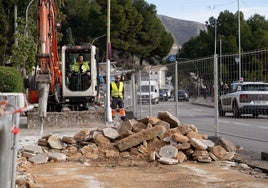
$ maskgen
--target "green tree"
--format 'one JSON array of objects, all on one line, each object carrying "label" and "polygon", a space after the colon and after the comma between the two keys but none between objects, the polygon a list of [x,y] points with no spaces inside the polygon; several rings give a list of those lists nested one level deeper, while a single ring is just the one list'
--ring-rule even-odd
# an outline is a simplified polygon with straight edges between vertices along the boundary
[{"label": "green tree", "polygon": [[[22,70],[21,74],[26,77],[25,73],[28,75],[33,69],[36,63],[37,45],[37,44],[33,35],[29,35],[27,38],[24,34],[24,27],[25,23],[22,19],[18,19],[18,31],[16,35],[16,37],[18,41],[18,45],[14,44],[13,46],[12,55],[12,62],[13,66],[18,68],[18,69]],[[28,32],[31,33],[30,31],[35,29],[33,25],[29,24],[28,28]],[[25,69],[26,72],[24,72]]]},{"label": "green tree", "polygon": [[[159,56],[162,58],[166,56],[170,50],[174,42],[173,39],[170,34],[167,34],[164,27],[161,23],[161,22],[157,17],[156,6],[151,4],[146,3],[144,0],[136,0],[132,2],[134,2],[134,6],[142,15],[143,19],[142,23],[142,27],[139,33],[137,33],[137,41],[139,41],[135,47],[134,45],[134,51],[133,49],[134,54],[140,58],[140,64],[142,64],[143,59],[145,59],[149,61],[150,58],[155,56]],[[163,52],[160,55],[159,52]]]},{"label": "green tree", "polygon": [[[112,47],[113,51],[118,55],[116,57],[130,56],[128,54],[139,57],[141,60],[145,59],[150,60],[150,57],[154,56],[158,56],[162,58],[167,55],[173,43],[173,38],[165,30],[159,19],[157,18],[155,6],[154,5],[150,5],[143,0],[111,0],[111,26],[110,30]],[[63,28],[63,32],[68,31],[70,34],[70,30],[67,30],[68,26],[72,31],[73,37],[76,43],[90,42],[96,38],[104,35],[107,31],[107,0],[91,1],[78,1],[70,0],[66,1],[66,5],[63,12],[68,15],[68,19],[65,20]],[[104,37],[97,40],[96,42],[101,51],[105,56],[106,41]]]},{"label": "green tree", "polygon": [[6,37],[8,32],[9,27],[8,24],[6,15],[4,11],[4,7],[2,3],[2,0],[0,0],[0,27],[1,25],[0,30],[0,50],[2,53],[2,55],[0,57],[0,65],[4,65],[4,60],[5,60],[4,58],[7,47],[8,42],[8,38]]},{"label": "green tree", "polygon": [[249,37],[250,42],[247,47],[250,50],[267,48],[268,46],[268,22],[265,18],[264,16],[261,16],[257,14],[255,14],[247,20],[247,24],[248,24],[251,30],[251,34]]}]

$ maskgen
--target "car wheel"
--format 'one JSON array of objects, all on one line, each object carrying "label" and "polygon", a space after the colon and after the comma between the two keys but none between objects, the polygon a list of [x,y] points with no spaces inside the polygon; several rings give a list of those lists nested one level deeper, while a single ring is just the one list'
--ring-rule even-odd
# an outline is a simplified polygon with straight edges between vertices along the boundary
[{"label": "car wheel", "polygon": [[236,119],[237,118],[241,117],[241,113],[236,102],[234,103],[232,109],[233,107],[233,115]]},{"label": "car wheel", "polygon": [[259,114],[255,112],[251,115],[255,118],[256,118],[260,115]]},{"label": "car wheel", "polygon": [[220,102],[218,106],[219,112],[219,116],[221,117],[225,116],[225,112],[222,110],[222,106]]}]

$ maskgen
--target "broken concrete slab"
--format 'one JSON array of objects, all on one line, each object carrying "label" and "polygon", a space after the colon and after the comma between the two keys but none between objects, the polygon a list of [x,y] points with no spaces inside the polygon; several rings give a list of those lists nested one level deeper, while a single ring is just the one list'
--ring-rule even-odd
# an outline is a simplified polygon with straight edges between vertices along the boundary
[{"label": "broken concrete slab", "polygon": [[87,135],[90,134],[90,129],[89,128],[85,128],[83,129],[77,133],[75,134],[73,138],[77,141],[79,141],[84,140]]},{"label": "broken concrete slab", "polygon": [[182,143],[186,143],[189,142],[189,138],[188,137],[181,134],[176,133],[172,135],[172,139],[176,142]]},{"label": "broken concrete slab", "polygon": [[119,133],[113,128],[107,128],[103,129],[103,132],[104,136],[105,136],[110,139],[114,140],[119,137]]},{"label": "broken concrete slab", "polygon": [[128,149],[141,143],[145,140],[149,140],[154,138],[162,134],[165,130],[165,128],[161,126],[155,126],[157,127],[148,128],[150,129],[143,130],[137,133],[135,133],[123,139],[118,141],[117,144],[116,144],[120,151],[123,151]]},{"label": "broken concrete slab", "polygon": [[33,153],[34,154],[43,153],[43,151],[41,147],[37,145],[27,145],[23,147],[23,150],[26,152]]},{"label": "broken concrete slab", "polygon": [[208,147],[212,147],[215,146],[215,143],[210,140],[204,139],[200,141]]},{"label": "broken concrete slab", "polygon": [[58,150],[63,149],[64,145],[61,139],[55,135],[51,135],[48,139],[49,140],[47,140],[50,147],[54,149],[60,149]]},{"label": "broken concrete slab", "polygon": [[179,163],[181,163],[187,160],[187,156],[181,151],[178,151],[176,158],[177,159]]},{"label": "broken concrete slab", "polygon": [[217,145],[219,145],[223,147],[226,151],[231,152],[236,152],[237,149],[235,145],[230,141],[224,138],[219,138],[217,142]]},{"label": "broken concrete slab", "polygon": [[160,157],[160,159],[158,161],[163,164],[166,164],[171,165],[178,164],[178,160],[177,159],[173,159],[164,157]]},{"label": "broken concrete slab", "polygon": [[227,153],[225,149],[221,146],[219,145],[215,145],[217,146],[214,146],[210,148],[209,149],[210,152],[216,156],[218,160],[222,160],[226,154]]},{"label": "broken concrete slab", "polygon": [[170,124],[170,128],[175,128],[179,126],[180,124],[180,123],[179,119],[171,114],[167,111],[160,111],[159,113],[158,111],[158,115],[157,117],[162,120],[168,122]]},{"label": "broken concrete slab", "polygon": [[166,146],[161,147],[159,154],[161,157],[170,158],[175,158],[177,156],[178,150],[176,147],[170,145],[166,145]]},{"label": "broken concrete slab", "polygon": [[48,154],[49,160],[58,161],[66,161],[66,154],[61,153],[57,152],[48,152]]},{"label": "broken concrete slab", "polygon": [[48,154],[44,153],[40,153],[38,154],[37,154],[28,159],[28,160],[34,164],[40,164],[47,163],[48,159],[49,159]]},{"label": "broken concrete slab", "polygon": [[198,150],[206,150],[208,148],[201,140],[194,138],[193,137],[190,141],[191,145],[197,149]]}]

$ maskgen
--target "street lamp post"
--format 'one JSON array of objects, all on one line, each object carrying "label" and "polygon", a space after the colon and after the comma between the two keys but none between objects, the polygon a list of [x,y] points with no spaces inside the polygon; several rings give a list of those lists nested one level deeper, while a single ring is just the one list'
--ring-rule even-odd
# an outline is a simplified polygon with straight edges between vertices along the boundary
[{"label": "street lamp post", "polygon": [[107,104],[107,108],[106,112],[107,112],[106,116],[107,118],[107,122],[112,122],[112,117],[110,103],[110,55],[111,51],[110,36],[110,0],[107,0],[107,37],[106,54],[106,59],[107,65],[106,84],[107,84],[106,88]]},{"label": "street lamp post", "polygon": [[238,56],[239,71],[239,79],[238,79],[239,81],[242,77],[241,72],[241,43],[240,28],[240,9],[239,0],[238,1],[238,54],[239,58]]},{"label": "street lamp post", "polygon": [[93,46],[95,42],[99,39],[103,37],[107,36],[107,34],[104,34],[100,36],[93,39],[91,43]]},{"label": "street lamp post", "polygon": [[31,0],[27,6],[26,10],[25,21],[26,21],[24,31],[24,36],[28,37],[27,26],[28,28],[28,13],[30,5],[32,4],[34,0]]}]

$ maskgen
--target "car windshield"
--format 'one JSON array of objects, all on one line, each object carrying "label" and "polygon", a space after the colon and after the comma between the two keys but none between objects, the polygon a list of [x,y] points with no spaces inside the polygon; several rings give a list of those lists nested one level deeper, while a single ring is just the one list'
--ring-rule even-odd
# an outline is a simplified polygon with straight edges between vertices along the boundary
[{"label": "car windshield", "polygon": [[164,94],[162,93],[166,93],[166,90],[164,89],[159,89],[159,93]]},{"label": "car windshield", "polygon": [[[141,91],[144,92],[149,92],[149,85],[142,85],[141,87]],[[151,92],[154,91],[154,86],[151,86]],[[140,88],[138,88],[138,92],[140,92]]]},{"label": "car windshield", "polygon": [[241,87],[241,91],[268,91],[268,85],[264,84],[249,84],[247,85],[242,85]]}]

